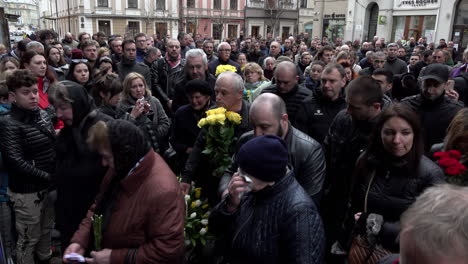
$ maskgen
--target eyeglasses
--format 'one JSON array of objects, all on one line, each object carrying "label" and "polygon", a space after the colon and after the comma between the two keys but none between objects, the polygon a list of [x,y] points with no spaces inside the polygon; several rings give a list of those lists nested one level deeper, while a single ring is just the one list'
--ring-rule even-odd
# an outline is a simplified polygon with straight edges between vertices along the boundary
[{"label": "eyeglasses", "polygon": [[385,60],[374,60],[374,62],[379,63],[385,63]]},{"label": "eyeglasses", "polygon": [[230,49],[219,49],[219,52],[229,52],[232,50]]}]

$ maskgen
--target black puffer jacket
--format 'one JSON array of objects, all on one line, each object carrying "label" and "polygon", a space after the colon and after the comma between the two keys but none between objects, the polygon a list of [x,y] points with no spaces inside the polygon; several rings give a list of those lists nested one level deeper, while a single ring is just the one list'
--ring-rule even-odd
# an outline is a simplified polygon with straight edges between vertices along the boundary
[{"label": "black puffer jacket", "polygon": [[450,99],[443,95],[433,101],[426,99],[423,95],[419,94],[402,100],[402,103],[408,106],[417,113],[420,118],[424,132],[424,140],[426,153],[428,153],[432,145],[443,141],[445,137],[447,129],[451,121],[458,111],[463,108],[464,104],[461,102]]},{"label": "black puffer jacket", "polygon": [[322,89],[316,88],[313,96],[306,99],[302,104],[296,116],[296,121],[295,123],[297,128],[316,140],[321,143],[323,142],[328,132],[330,126],[333,120],[340,110],[345,109],[347,105],[343,97],[340,97],[334,101],[329,100],[327,97],[323,96]]},{"label": "black puffer jacket", "polygon": [[[292,166],[294,173],[296,179],[318,206],[321,198],[323,184],[325,179],[325,169],[326,171],[325,157],[321,145],[316,141],[290,125],[285,140],[288,147],[289,159],[289,164]],[[219,192],[221,193],[226,189],[233,174],[237,171],[238,165],[234,156],[232,164],[226,171],[221,180]],[[253,131],[249,131],[241,136],[237,144],[237,151],[245,143],[255,137]]]},{"label": "black puffer jacket", "polygon": [[281,263],[302,263],[306,264],[323,263],[324,247],[325,238],[321,219],[313,202],[296,180],[291,172],[275,184],[256,193],[252,192],[244,197],[238,210],[233,213],[225,211],[226,199],[217,205],[210,217],[210,230],[217,235],[224,235],[226,243],[226,257],[228,262],[234,264],[238,263],[249,264],[266,263],[270,264]]},{"label": "black puffer jacket", "polygon": [[50,117],[45,111],[38,108],[34,110],[25,110],[13,104],[11,110],[3,119],[1,133],[1,150],[4,162],[9,178],[9,188],[16,193],[31,193],[43,190],[50,187],[50,182],[52,177],[55,172],[55,153],[54,149],[55,141],[55,134]]},{"label": "black puffer jacket", "polygon": [[375,171],[375,175],[371,184],[368,196],[367,206],[368,214],[373,213],[383,215],[384,221],[380,234],[380,239],[383,245],[391,249],[398,250],[397,239],[400,229],[399,221],[401,215],[416,199],[425,189],[436,184],[444,182],[444,173],[437,165],[425,156],[421,157],[417,168],[413,174],[409,169],[404,160],[388,156],[384,158],[378,159],[373,156],[366,158],[365,155],[359,160],[355,174],[353,188],[351,195],[351,209],[347,218],[354,222],[354,214],[358,212],[363,212],[365,196],[371,177],[373,171]]}]

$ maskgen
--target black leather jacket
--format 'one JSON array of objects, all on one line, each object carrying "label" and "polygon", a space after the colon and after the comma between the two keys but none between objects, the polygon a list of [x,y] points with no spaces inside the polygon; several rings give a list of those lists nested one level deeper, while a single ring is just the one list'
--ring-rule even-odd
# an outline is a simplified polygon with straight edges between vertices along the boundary
[{"label": "black leather jacket", "polygon": [[[296,179],[318,206],[319,206],[322,193],[322,189],[325,177],[326,166],[324,153],[320,144],[316,141],[289,124],[288,134],[286,136],[285,140],[288,147],[289,159],[289,164],[293,168]],[[220,182],[219,193],[221,194],[226,189],[233,174],[237,171],[238,165],[234,155],[232,165],[227,169]],[[249,140],[255,137],[253,131],[249,131],[241,136],[237,144],[237,150],[239,150],[241,146]]]},{"label": "black leather jacket", "polygon": [[165,57],[153,62],[150,72],[151,72],[151,84],[153,95],[157,97],[165,107],[169,101],[173,99],[174,95],[174,90],[175,84],[185,77],[185,73],[184,68],[186,63],[185,59],[181,59],[180,63],[174,68],[171,68]]},{"label": "black leather jacket", "polygon": [[256,263],[267,263],[271,264],[280,263],[301,263],[314,264],[323,263],[324,247],[325,238],[321,219],[314,204],[308,195],[295,179],[291,171],[272,186],[267,187],[257,192],[250,192],[244,196],[239,207],[233,214],[225,210],[226,199],[217,205],[210,216],[209,222],[211,231],[219,236],[225,236],[226,246],[226,256],[228,263]]},{"label": "black leather jacket", "polygon": [[55,170],[55,153],[54,149],[55,141],[55,134],[50,117],[45,111],[38,108],[35,110],[27,110],[20,108],[13,104],[11,110],[7,115],[3,117],[1,133],[1,150],[9,178],[9,188],[16,193],[31,193],[43,190],[50,187],[50,182]]}]

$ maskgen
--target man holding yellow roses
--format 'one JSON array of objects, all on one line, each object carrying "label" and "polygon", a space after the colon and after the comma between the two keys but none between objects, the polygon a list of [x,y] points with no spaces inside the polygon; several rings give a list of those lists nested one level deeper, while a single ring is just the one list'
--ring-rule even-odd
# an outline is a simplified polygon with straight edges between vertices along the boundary
[{"label": "man holding yellow roses", "polygon": [[[190,154],[182,174],[182,185],[185,192],[187,193],[190,187],[190,183],[194,181],[197,187],[201,187],[213,206],[220,200],[217,194],[220,178],[212,176],[212,172],[217,168],[209,162],[209,155],[203,154],[206,145],[207,131],[206,127],[203,127]],[[249,106],[248,102],[242,99],[243,95],[244,86],[242,78],[236,73],[228,71],[224,72],[219,75],[215,85],[216,101],[217,106],[225,108],[225,110],[237,113],[240,117],[240,123],[234,127],[234,136],[238,138],[244,133],[251,129],[249,122]],[[230,117],[223,114],[215,113],[213,108],[204,122],[224,122],[225,119]],[[234,115],[230,118],[233,118],[238,115]],[[205,124],[199,124],[200,126]]]},{"label": "man holding yellow roses", "polygon": [[234,72],[240,75],[241,73],[240,65],[232,60],[230,58],[231,50],[231,46],[226,42],[221,42],[218,46],[218,56],[219,58],[209,63],[208,68],[210,73],[217,77],[222,73],[228,71]]}]

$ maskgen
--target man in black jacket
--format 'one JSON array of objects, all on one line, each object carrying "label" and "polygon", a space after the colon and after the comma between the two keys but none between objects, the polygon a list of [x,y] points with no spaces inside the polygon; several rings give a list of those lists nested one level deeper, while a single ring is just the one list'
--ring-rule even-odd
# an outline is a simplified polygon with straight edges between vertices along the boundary
[{"label": "man in black jacket", "polygon": [[7,85],[10,93],[15,100],[10,111],[1,122],[1,150],[6,170],[9,176],[9,184],[8,195],[13,205],[16,223],[16,230],[18,235],[16,247],[16,259],[17,263],[25,264],[34,263],[35,256],[42,262],[46,263],[51,257],[51,239],[50,235],[54,219],[53,204],[48,198],[51,181],[55,172],[55,132],[49,115],[38,107],[39,97],[36,77],[30,72],[26,70],[18,70],[7,77]]},{"label": "man in black jacket", "polygon": [[189,103],[185,89],[187,82],[194,80],[205,80],[209,85],[212,91],[211,95],[214,101],[214,89],[216,78],[212,74],[208,72],[208,66],[207,55],[200,49],[192,49],[186,52],[186,62],[184,68],[184,75],[180,75],[178,79],[174,81],[174,95],[172,105],[172,110],[174,114],[177,110],[177,109],[184,105]]},{"label": "man in black jacket", "polygon": [[464,105],[462,102],[451,99],[445,96],[445,90],[448,84],[449,72],[445,64],[430,64],[421,72],[420,77],[421,93],[404,99],[401,102],[411,107],[419,116],[425,133],[424,140],[426,153],[428,153],[432,145],[438,143],[442,142],[446,134],[446,131],[451,121],[456,114]]},{"label": "man in black jacket", "polygon": [[321,220],[316,207],[308,195],[295,179],[293,172],[287,169],[288,159],[288,150],[286,144],[281,138],[271,135],[257,137],[247,142],[240,148],[237,158],[239,165],[239,172],[233,176],[228,186],[228,195],[222,202],[217,205],[210,216],[209,227],[213,233],[224,236],[227,242],[225,257],[229,263],[287,263],[316,264],[323,263],[323,259],[325,239]]},{"label": "man in black jacket", "polygon": [[[295,128],[290,124],[284,101],[276,95],[268,93],[261,95],[255,99],[250,109],[250,121],[254,130],[243,134],[238,141],[237,145],[237,149],[252,138],[264,135],[274,135],[282,138],[286,143],[289,155],[289,162],[292,167],[296,179],[299,183],[319,207],[323,184],[325,177],[325,158],[320,144]],[[227,195],[227,186],[232,176],[236,171],[238,167],[236,156],[234,156],[231,166],[227,169],[220,183],[220,191]]]},{"label": "man in black jacket", "polygon": [[343,95],[344,91],[343,90],[346,84],[346,73],[343,67],[339,64],[328,64],[323,71],[321,76],[322,86],[316,88],[314,94],[303,102],[297,113],[296,120],[296,127],[320,143],[322,144],[333,120],[340,110],[346,108],[346,103]]},{"label": "man in black jacket", "polygon": [[240,70],[240,65],[231,59],[230,58],[231,50],[231,46],[226,42],[221,42],[218,46],[218,59],[213,61],[209,63],[208,68],[209,72],[215,76],[216,77],[218,77],[220,73],[224,72],[223,68],[231,68],[227,70],[229,71],[236,72],[237,74],[242,75],[241,68]]},{"label": "man in black jacket", "polygon": [[323,213],[324,221],[327,234],[327,244],[329,248],[338,237],[337,231],[342,223],[346,211],[352,177],[352,173],[357,159],[366,148],[371,134],[379,115],[384,107],[383,92],[377,82],[369,76],[362,76],[350,82],[347,87],[346,101],[348,105],[347,109],[339,112],[333,121],[324,142],[324,146],[327,162],[327,174],[324,189],[325,192],[324,197]]},{"label": "man in black jacket", "polygon": [[262,93],[273,93],[277,95],[283,99],[286,105],[288,115],[293,125],[295,125],[296,115],[298,111],[303,103],[304,99],[312,94],[310,90],[301,85],[298,84],[299,77],[297,71],[296,65],[291,62],[285,61],[278,64],[275,69],[274,74],[276,84],[268,87],[262,90]]},{"label": "man in black jacket", "polygon": [[[206,136],[207,130],[203,127],[199,134],[182,173],[182,186],[186,194],[190,187],[190,183],[193,181],[204,190],[211,204],[216,204],[219,200],[218,192],[219,182],[219,178],[212,176],[213,168],[209,163],[208,156],[202,153],[206,145]],[[228,71],[220,74],[216,82],[215,88],[216,98],[216,103],[218,107],[223,107],[228,111],[232,111],[238,113],[241,117],[241,123],[234,128],[234,136],[239,137],[244,133],[251,129],[249,122],[249,103],[243,99],[244,84],[241,76],[235,73]]]},{"label": "man in black jacket", "polygon": [[136,62],[136,44],[134,40],[129,39],[122,42],[123,53],[122,57],[121,62],[117,63],[117,67],[119,76],[119,78],[123,81],[128,74],[132,72],[136,72],[142,75],[146,80],[150,81],[150,72],[148,67],[144,63],[140,63]]},{"label": "man in black jacket", "polygon": [[178,40],[171,39],[167,41],[166,51],[167,50],[165,57],[154,62],[151,68],[151,80],[152,92],[160,101],[167,113],[171,113],[172,103],[174,92],[174,87],[175,83],[184,73],[185,59],[182,59],[181,54],[181,47]]}]

